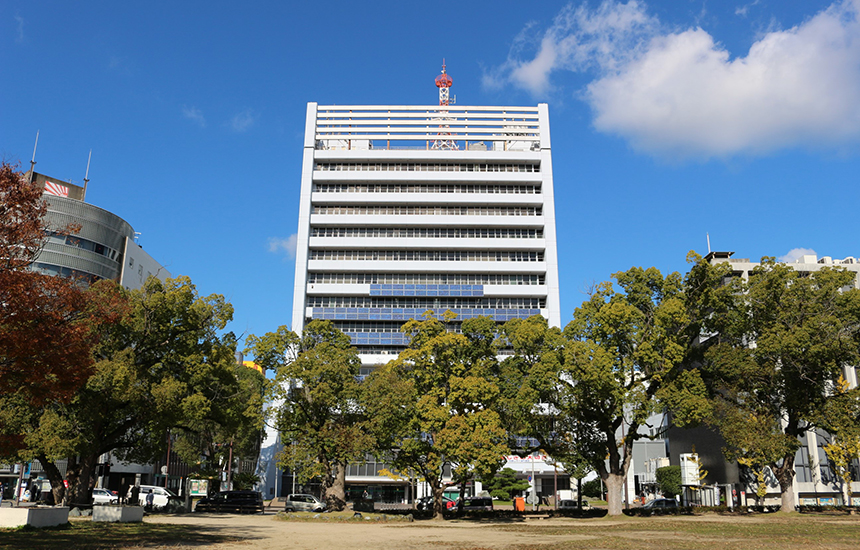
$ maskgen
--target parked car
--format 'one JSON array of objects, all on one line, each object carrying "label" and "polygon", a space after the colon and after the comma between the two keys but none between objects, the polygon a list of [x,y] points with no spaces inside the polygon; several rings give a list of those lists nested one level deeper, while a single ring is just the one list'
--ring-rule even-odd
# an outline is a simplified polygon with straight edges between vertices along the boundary
[{"label": "parked car", "polygon": [[106,504],[118,504],[119,500],[118,495],[114,492],[106,489],[100,488],[94,488],[92,494],[93,500],[93,504],[97,504],[101,505]]},{"label": "parked car", "polygon": [[493,502],[491,497],[472,497],[464,499],[462,510],[465,511],[493,511]]},{"label": "parked car", "polygon": [[659,498],[648,502],[643,506],[643,510],[650,510],[652,514],[656,513],[659,514],[668,511],[673,511],[678,509],[678,504],[675,499]]},{"label": "parked car", "polygon": [[[432,510],[433,506],[433,496],[426,496],[419,499],[416,503],[416,509],[420,511],[427,511]],[[457,502],[447,497],[443,497],[443,502],[445,505],[447,510],[449,510],[455,506]]]},{"label": "parked car", "polygon": [[262,513],[264,509],[262,494],[257,491],[244,490],[240,491],[222,491],[209,496],[200,500],[195,507],[195,512],[222,512],[245,513]]},{"label": "parked car", "polygon": [[286,497],[285,510],[287,512],[301,511],[316,512],[322,512],[326,510],[326,504],[322,502],[314,496],[309,494],[291,494]]},{"label": "parked car", "polygon": [[582,500],[582,507],[580,508],[578,504],[577,500],[570,500],[566,499],[561,501],[560,499],[558,509],[561,511],[568,511],[589,510],[590,508],[589,504],[587,500]]},{"label": "parked car", "polygon": [[142,506],[146,506],[146,498],[149,492],[153,492],[153,508],[160,509],[166,507],[170,499],[174,499],[179,500],[179,497],[174,493],[168,489],[159,486],[145,485],[140,485],[140,491],[138,499],[138,505]]}]

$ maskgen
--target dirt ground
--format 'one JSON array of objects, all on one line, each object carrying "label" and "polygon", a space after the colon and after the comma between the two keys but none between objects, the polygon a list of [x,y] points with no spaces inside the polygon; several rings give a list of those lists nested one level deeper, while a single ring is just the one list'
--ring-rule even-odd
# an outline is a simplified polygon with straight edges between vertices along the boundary
[{"label": "dirt ground", "polygon": [[[273,512],[260,515],[234,515],[200,514],[176,516],[149,516],[144,521],[155,523],[175,523],[198,526],[213,533],[242,537],[242,541],[215,545],[210,548],[221,550],[233,550],[301,548],[362,550],[367,549],[391,549],[452,548],[509,549],[590,538],[586,536],[557,536],[504,531],[505,523],[482,523],[452,520],[441,522],[428,521],[379,523],[330,523],[275,520]],[[536,519],[528,521],[546,525],[565,520]]]}]

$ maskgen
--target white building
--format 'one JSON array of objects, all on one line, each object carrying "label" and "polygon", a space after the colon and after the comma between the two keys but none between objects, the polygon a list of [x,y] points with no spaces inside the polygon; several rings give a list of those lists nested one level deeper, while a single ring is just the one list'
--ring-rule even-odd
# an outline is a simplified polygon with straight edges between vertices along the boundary
[{"label": "white building", "polygon": [[[795,455],[795,476],[794,483],[795,503],[799,505],[829,505],[841,503],[841,482],[831,467],[823,446],[829,443],[829,437],[821,430],[807,431],[800,439],[802,445]],[[737,465],[724,461],[721,451],[724,442],[715,433],[703,428],[690,429],[672,429],[668,435],[670,459],[676,465],[681,454],[690,452],[691,446],[695,445],[705,468],[711,474],[705,479],[705,483],[738,484],[742,481]],[[811,254],[801,256],[797,260],[786,265],[802,273],[812,273],[826,267],[841,267],[856,274],[860,272],[860,262],[852,256],[841,259]],[[761,264],[746,258],[733,258],[733,252],[711,252],[704,258],[712,264],[727,262],[731,265],[734,276],[748,279],[752,271]],[[779,485],[772,476],[768,479],[769,491],[765,500],[766,504],[779,504]],[[857,366],[843,366],[841,373],[852,389],[858,386]],[[860,465],[855,459],[853,466],[855,484]],[[739,488],[750,494],[754,489],[741,483]],[[855,277],[853,286],[860,289],[860,277]],[[860,496],[853,496],[853,505],[860,505]],[[751,495],[748,502],[754,502]]]},{"label": "white building", "polygon": [[299,333],[311,319],[331,319],[360,351],[365,371],[387,362],[407,344],[407,337],[398,331],[405,321],[431,310],[439,317],[448,309],[458,315],[457,321],[484,314],[500,322],[542,313],[556,327],[560,321],[552,167],[547,104],[530,107],[402,106],[321,106],[308,104],[304,147],[292,329]]},{"label": "white building", "polygon": [[[299,334],[311,319],[328,319],[351,338],[362,359],[362,376],[394,358],[408,344],[408,337],[400,332],[402,324],[431,310],[439,318],[449,309],[458,316],[453,323],[477,316],[488,316],[499,322],[541,314],[554,326],[560,325],[559,287],[548,106],[518,107],[453,106],[447,98],[452,79],[444,71],[436,80],[440,98],[439,105],[411,106],[323,105],[308,103],[304,143],[292,327]],[[371,461],[349,467],[347,484],[393,484],[392,480],[376,474],[388,465]]]}]

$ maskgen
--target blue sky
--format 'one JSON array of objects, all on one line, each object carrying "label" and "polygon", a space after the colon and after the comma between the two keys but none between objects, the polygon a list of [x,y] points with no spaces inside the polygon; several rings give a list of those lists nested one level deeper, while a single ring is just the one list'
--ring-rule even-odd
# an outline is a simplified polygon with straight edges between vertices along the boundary
[{"label": "blue sky", "polygon": [[290,252],[291,235],[296,234],[303,126],[307,102],[350,104],[436,104],[435,79],[444,56],[459,105],[550,105],[563,321],[568,322],[590,286],[632,266],[656,266],[662,271],[685,270],[687,251],[706,252],[706,233],[714,250],[736,251],[736,257],[788,256],[803,248],[834,257],[860,256],[857,208],[860,155],[860,0],[633,1],[412,3],[408,2],[84,2],[7,0],[0,5],[0,157],[28,166],[38,129],[37,171],[80,184],[90,148],[93,152],[87,201],[120,215],[142,234],[139,242],[174,274],[189,275],[203,294],[222,293],[235,305],[233,332],[262,334],[290,321],[294,265]]}]

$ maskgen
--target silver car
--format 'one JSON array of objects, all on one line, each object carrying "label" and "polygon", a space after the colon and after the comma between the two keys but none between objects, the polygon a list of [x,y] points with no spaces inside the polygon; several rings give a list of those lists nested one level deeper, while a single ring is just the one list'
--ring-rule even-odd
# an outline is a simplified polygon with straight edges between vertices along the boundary
[{"label": "silver car", "polygon": [[286,512],[302,511],[313,512],[323,512],[326,508],[326,504],[317,499],[315,496],[308,494],[291,494],[287,496],[285,507]]}]

